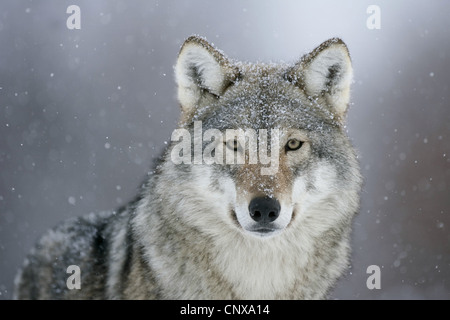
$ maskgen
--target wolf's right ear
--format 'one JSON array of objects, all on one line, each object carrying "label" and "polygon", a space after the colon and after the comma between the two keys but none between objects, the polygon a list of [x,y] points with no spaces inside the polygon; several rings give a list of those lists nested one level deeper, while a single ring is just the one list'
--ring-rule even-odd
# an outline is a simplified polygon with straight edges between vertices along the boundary
[{"label": "wolf's right ear", "polygon": [[310,53],[305,56],[286,74],[286,78],[304,90],[312,98],[323,97],[335,114],[342,119],[346,112],[350,97],[350,87],[353,77],[353,71],[350,57],[348,49],[344,42],[338,38],[333,38],[323,43]]},{"label": "wolf's right ear", "polygon": [[178,99],[184,112],[190,112],[193,110],[205,100],[219,98],[225,91],[239,76],[239,69],[230,62],[227,58],[204,39],[196,36],[191,36],[183,44],[178,57],[175,69],[176,79],[178,86]]}]

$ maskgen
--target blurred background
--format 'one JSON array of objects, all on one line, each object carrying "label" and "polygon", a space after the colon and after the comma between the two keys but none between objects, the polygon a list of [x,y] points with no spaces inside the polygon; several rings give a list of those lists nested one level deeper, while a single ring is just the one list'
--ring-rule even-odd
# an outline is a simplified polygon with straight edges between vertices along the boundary
[{"label": "blurred background", "polygon": [[[352,55],[355,73],[351,106],[347,121],[348,133],[357,149],[365,181],[360,212],[354,222],[352,266],[347,275],[340,280],[331,297],[335,299],[450,299],[450,36],[450,3],[446,1],[364,1],[236,1],[176,1],[122,0],[50,1],[2,0],[0,4],[0,299],[12,298],[13,279],[26,254],[44,231],[66,218],[117,208],[131,198],[175,128],[179,114],[173,68],[181,43],[191,34],[203,35],[233,59],[252,61],[294,61],[327,39],[338,35],[346,42]],[[68,5],[77,4],[81,10],[81,30],[69,30],[66,25]],[[378,265],[381,269],[381,289],[369,290],[366,285],[368,265]],[[381,9],[380,29],[369,29],[367,8],[374,3]]]}]

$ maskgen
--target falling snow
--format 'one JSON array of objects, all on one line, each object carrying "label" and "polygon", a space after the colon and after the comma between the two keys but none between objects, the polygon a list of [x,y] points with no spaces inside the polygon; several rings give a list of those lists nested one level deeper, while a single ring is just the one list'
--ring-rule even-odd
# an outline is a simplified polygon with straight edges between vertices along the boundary
[{"label": "falling snow", "polygon": [[[4,2],[0,23],[1,58],[0,63],[0,257],[0,299],[12,298],[13,280],[19,266],[40,234],[64,219],[125,205],[147,172],[154,174],[152,163],[170,143],[170,136],[180,117],[173,74],[173,66],[181,43],[193,30],[204,35],[226,51],[231,58],[264,62],[283,60],[290,63],[324,40],[327,35],[339,34],[350,47],[355,73],[351,103],[344,128],[357,151],[364,179],[361,209],[354,222],[352,270],[332,294],[332,298],[369,299],[391,298],[450,299],[450,249],[448,228],[450,221],[449,119],[450,79],[448,71],[450,52],[444,30],[450,30],[447,3],[430,4],[417,2],[406,10],[400,3],[385,3],[382,8],[382,29],[367,30],[364,23],[367,17],[364,8],[352,8],[330,1],[318,4],[277,3],[239,2],[196,3],[191,1],[175,6],[159,1],[136,2],[114,1],[87,2],[82,5],[82,30],[70,31],[65,28],[65,8],[56,11],[51,1]],[[371,263],[382,267],[382,290],[367,290],[365,269]],[[396,19],[396,31],[390,32],[388,16]],[[417,50],[409,50],[412,44],[420,44]],[[399,46],[399,36],[405,45]]]}]

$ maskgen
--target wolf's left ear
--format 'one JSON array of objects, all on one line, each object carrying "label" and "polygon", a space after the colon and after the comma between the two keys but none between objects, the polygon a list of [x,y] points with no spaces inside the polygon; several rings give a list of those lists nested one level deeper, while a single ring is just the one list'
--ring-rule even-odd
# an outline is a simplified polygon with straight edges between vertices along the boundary
[{"label": "wolf's left ear", "polygon": [[206,101],[219,98],[232,83],[236,80],[239,75],[239,69],[235,66],[219,51],[202,38],[195,36],[190,36],[184,43],[179,53],[175,69],[176,79],[178,86],[178,99],[184,112],[190,112],[200,105],[206,103]]},{"label": "wolf's left ear", "polygon": [[313,98],[318,97],[324,97],[333,110],[332,111],[342,119],[348,107],[350,96],[350,87],[353,76],[353,71],[348,48],[342,40],[337,38],[333,38],[323,43],[310,53],[303,57],[287,74],[288,79],[296,84],[305,90],[307,94]]}]

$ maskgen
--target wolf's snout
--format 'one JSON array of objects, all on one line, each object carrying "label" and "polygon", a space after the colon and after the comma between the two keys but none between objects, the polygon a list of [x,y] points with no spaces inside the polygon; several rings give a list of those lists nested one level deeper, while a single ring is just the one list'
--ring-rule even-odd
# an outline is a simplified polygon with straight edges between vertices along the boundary
[{"label": "wolf's snout", "polygon": [[249,205],[249,211],[251,218],[255,221],[259,223],[269,223],[275,221],[278,217],[280,213],[280,205],[279,201],[274,198],[264,197],[257,197],[252,200]]}]

